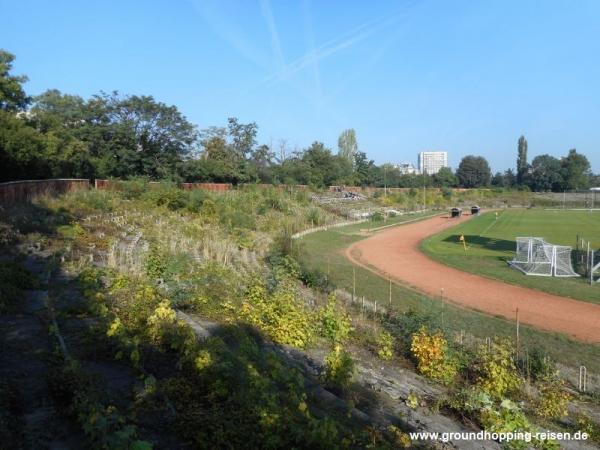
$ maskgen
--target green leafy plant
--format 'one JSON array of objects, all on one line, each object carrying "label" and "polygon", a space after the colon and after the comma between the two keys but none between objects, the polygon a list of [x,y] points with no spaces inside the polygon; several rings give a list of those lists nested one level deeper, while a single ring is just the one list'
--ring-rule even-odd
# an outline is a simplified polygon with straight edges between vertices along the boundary
[{"label": "green leafy plant", "polygon": [[327,304],[319,311],[320,327],[320,334],[329,340],[334,344],[339,344],[346,340],[352,330],[351,320],[347,313],[337,306],[337,300],[334,294],[330,294],[327,300]]},{"label": "green leafy plant", "polygon": [[564,417],[568,415],[568,404],[572,397],[565,389],[565,383],[556,376],[548,376],[538,384],[539,393],[539,397],[536,402],[535,412],[539,417],[547,419],[555,419]]},{"label": "green leafy plant", "polygon": [[311,341],[314,333],[313,316],[296,298],[295,291],[291,284],[285,283],[279,286],[273,293],[269,294],[264,283],[256,280],[249,288],[241,309],[241,317],[249,323],[256,326],[276,342],[283,344],[287,344],[302,348],[306,347]]},{"label": "green leafy plant", "polygon": [[493,398],[500,399],[506,395],[516,392],[522,384],[522,380],[517,371],[516,366],[511,354],[511,343],[507,340],[502,340],[498,342],[494,342],[490,349],[485,345],[480,346],[477,353],[474,365],[474,369],[476,376],[476,383],[478,387],[492,396]]},{"label": "green leafy plant", "polygon": [[377,355],[383,360],[387,361],[392,359],[394,352],[394,345],[395,341],[393,336],[387,331],[382,331],[379,335],[377,339]]},{"label": "green leafy plant", "polygon": [[19,264],[15,263],[0,263],[0,313],[4,312],[12,308],[22,297],[23,290],[29,289],[33,289],[39,286],[39,282],[32,273]]},{"label": "green leafy plant", "polygon": [[145,266],[147,275],[151,280],[155,280],[161,278],[164,274],[167,268],[167,261],[166,257],[156,246],[152,246],[147,256]]},{"label": "green leafy plant", "polygon": [[351,384],[355,371],[354,363],[349,353],[344,350],[338,343],[327,356],[325,360],[325,369],[323,379],[327,385],[339,389],[346,390]]},{"label": "green leafy plant", "polygon": [[448,356],[448,349],[447,342],[441,333],[430,334],[424,326],[419,331],[412,336],[411,349],[412,354],[417,362],[417,369],[424,375],[434,380],[444,384],[448,384],[453,381],[457,374],[457,362]]}]

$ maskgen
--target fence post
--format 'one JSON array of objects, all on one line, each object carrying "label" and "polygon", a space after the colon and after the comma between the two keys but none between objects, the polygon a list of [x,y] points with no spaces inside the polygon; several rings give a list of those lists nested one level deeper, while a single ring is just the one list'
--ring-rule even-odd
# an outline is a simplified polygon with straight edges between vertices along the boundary
[{"label": "fence post", "polygon": [[584,365],[580,366],[579,375],[579,390],[582,392],[586,392],[587,384],[587,369]]},{"label": "fence post", "polygon": [[444,330],[444,288],[441,288],[441,293],[440,291],[441,299],[441,320],[442,330]]},{"label": "fence post", "polygon": [[366,317],[365,310],[365,296],[362,296],[361,313],[361,315],[364,321],[365,315]]},{"label": "fence post", "polygon": [[520,309],[516,308],[516,358],[518,361],[519,355],[519,345],[520,335],[519,319],[519,310]]},{"label": "fence post", "polygon": [[590,272],[591,271],[590,262],[590,244],[589,240],[587,244],[586,263],[586,269],[587,273],[586,274]]},{"label": "fence post", "polygon": [[353,295],[353,303],[356,293],[356,269],[357,268],[353,267]]},{"label": "fence post", "polygon": [[590,274],[590,285],[593,285],[593,281],[594,265],[594,252],[592,249],[591,255]]}]

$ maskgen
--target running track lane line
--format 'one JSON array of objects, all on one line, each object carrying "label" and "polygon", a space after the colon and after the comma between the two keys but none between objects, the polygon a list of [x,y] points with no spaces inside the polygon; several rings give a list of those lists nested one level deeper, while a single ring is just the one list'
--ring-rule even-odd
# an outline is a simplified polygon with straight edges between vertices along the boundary
[{"label": "running track lane line", "polygon": [[593,343],[600,343],[600,305],[575,300],[505,283],[465,272],[442,264],[431,259],[421,252],[418,247],[423,239],[469,219],[470,215],[457,219],[449,219],[445,217],[435,217],[388,229],[351,245],[345,252],[347,258],[363,267],[374,267],[378,273],[392,278],[402,284],[435,298],[439,297],[439,292],[443,287],[445,300],[463,306],[493,315],[500,315],[510,320],[515,320],[515,312],[518,307],[520,322],[543,330],[564,333],[578,340]]}]

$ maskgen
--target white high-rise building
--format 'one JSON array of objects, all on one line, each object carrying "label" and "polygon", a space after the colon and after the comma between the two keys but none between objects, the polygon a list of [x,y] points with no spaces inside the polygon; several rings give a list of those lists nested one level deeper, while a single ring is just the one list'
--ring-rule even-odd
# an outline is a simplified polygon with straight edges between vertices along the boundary
[{"label": "white high-rise building", "polygon": [[448,153],[439,151],[426,151],[418,153],[418,163],[419,173],[431,175],[435,174],[443,167],[448,167]]}]

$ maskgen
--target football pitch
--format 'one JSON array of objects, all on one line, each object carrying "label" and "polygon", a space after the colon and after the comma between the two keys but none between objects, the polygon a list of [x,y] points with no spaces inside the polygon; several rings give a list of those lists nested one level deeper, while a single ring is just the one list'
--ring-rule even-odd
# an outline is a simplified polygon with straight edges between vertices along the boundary
[{"label": "football pitch", "polygon": [[[596,250],[600,249],[600,211],[515,209],[498,211],[498,218],[494,212],[488,212],[425,240],[421,245],[422,250],[432,258],[450,266],[469,272],[515,284],[567,297],[596,303],[600,303],[600,282],[591,287],[583,278],[559,278],[528,276],[510,267],[507,263],[515,255],[516,237],[536,236],[544,238],[547,242],[575,247],[578,236],[591,242],[591,247]],[[466,240],[466,251],[460,239],[461,234]]]}]

